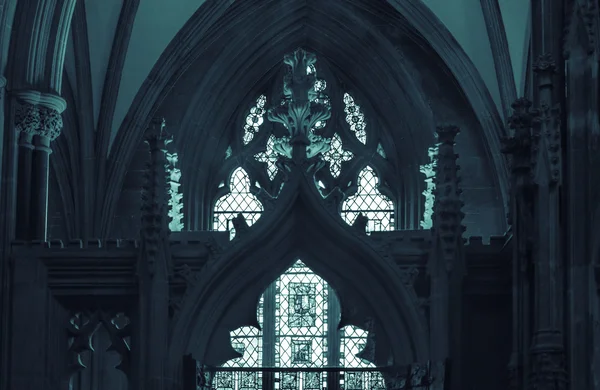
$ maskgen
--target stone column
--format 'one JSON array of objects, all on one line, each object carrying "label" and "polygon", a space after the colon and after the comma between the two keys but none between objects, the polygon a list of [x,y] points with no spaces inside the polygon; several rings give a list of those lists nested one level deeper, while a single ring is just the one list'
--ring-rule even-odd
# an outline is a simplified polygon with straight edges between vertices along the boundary
[{"label": "stone column", "polygon": [[522,97],[512,104],[513,114],[509,119],[509,125],[512,130],[512,135],[503,140],[504,145],[503,152],[510,156],[511,178],[511,200],[509,216],[509,222],[513,238],[512,289],[513,322],[512,333],[512,352],[508,367],[510,390],[520,390],[525,388],[529,374],[528,367],[529,357],[527,352],[530,345],[531,335],[531,321],[533,317],[531,303],[533,264],[533,250],[532,241],[534,233],[534,222],[533,217],[535,194],[532,178],[532,124],[538,115],[531,110],[532,102]]},{"label": "stone column", "polygon": [[567,240],[565,248],[565,256],[567,273],[566,290],[567,303],[566,332],[569,341],[566,353],[568,360],[570,389],[600,389],[599,384],[594,384],[593,379],[600,374],[597,358],[594,360],[594,350],[600,350],[600,341],[593,321],[598,319],[598,310],[595,306],[596,293],[591,287],[594,283],[591,265],[595,262],[593,245],[596,233],[593,228],[597,204],[598,186],[596,177],[600,164],[599,80],[598,76],[599,64],[597,37],[594,36],[600,22],[598,3],[581,1],[572,3],[567,7],[564,54],[565,58],[566,92],[566,111],[565,164],[567,174],[565,175],[566,193],[565,207]]},{"label": "stone column", "polygon": [[562,248],[562,233],[560,217],[560,187],[562,180],[560,105],[553,102],[553,76],[556,71],[556,64],[550,54],[541,54],[533,66],[536,76],[536,83],[539,90],[537,96],[539,117],[534,128],[534,182],[536,187],[535,204],[536,211],[535,215],[536,225],[534,256],[534,327],[531,350],[531,371],[529,388],[537,390],[566,390],[568,385],[563,327],[564,303],[564,289],[563,280],[564,266],[561,254]]},{"label": "stone column", "polygon": [[132,343],[134,362],[133,379],[131,388],[137,390],[171,390],[174,386],[166,371],[168,344],[170,290],[169,289],[169,277],[172,273],[172,261],[169,250],[168,206],[166,146],[168,138],[164,130],[165,123],[161,117],[153,120],[145,135],[150,151],[150,156],[142,198],[142,208],[141,245],[137,271],[139,291],[138,311],[134,318],[135,343]]},{"label": "stone column", "polygon": [[66,109],[66,102],[59,96],[45,94],[34,91],[20,91],[15,93],[17,100],[17,107],[15,117],[15,124],[19,137],[19,156],[17,204],[18,215],[17,228],[17,239],[46,241],[47,235],[49,158],[51,152],[50,143],[59,136],[63,124],[61,114]]}]

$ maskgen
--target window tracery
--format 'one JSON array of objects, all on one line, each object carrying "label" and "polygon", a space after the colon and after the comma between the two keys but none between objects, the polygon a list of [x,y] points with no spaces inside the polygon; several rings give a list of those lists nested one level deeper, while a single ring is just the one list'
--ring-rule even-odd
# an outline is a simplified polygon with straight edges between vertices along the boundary
[{"label": "window tracery", "polygon": [[354,98],[348,93],[344,93],[343,100],[345,105],[346,121],[350,127],[351,131],[355,134],[356,138],[363,144],[366,144],[367,138],[366,127],[366,123],[364,115],[359,105],[355,103]]},{"label": "window tracery", "polygon": [[[367,232],[378,230],[393,230],[395,226],[394,216],[395,208],[392,199],[379,192],[379,183],[372,167],[376,167],[381,172],[391,169],[380,159],[372,157],[375,152],[385,159],[388,159],[382,143],[369,143],[367,137],[367,122],[362,108],[350,93],[344,92],[342,100],[344,113],[340,118],[340,122],[328,124],[332,119],[322,113],[331,109],[330,99],[325,93],[327,86],[326,80],[317,77],[314,55],[304,52],[293,54],[298,58],[303,58],[306,63],[306,75],[312,77],[314,83],[308,92],[312,114],[313,104],[320,105],[320,120],[315,120],[306,135],[309,143],[306,148],[308,158],[320,154],[323,160],[328,163],[327,176],[318,175],[314,182],[323,196],[337,186],[344,192],[348,191],[359,181],[359,192],[350,196],[343,202],[341,216],[347,223],[352,224],[360,212],[369,219]],[[242,153],[246,162],[245,169],[250,169],[257,186],[274,196],[284,183],[278,175],[279,170],[277,162],[282,157],[291,158],[291,135],[286,133],[258,134],[268,111],[269,120],[284,127],[288,131],[289,120],[286,108],[293,96],[291,88],[300,88],[291,83],[291,72],[284,81],[284,95],[279,106],[267,109],[267,97],[263,93],[259,96],[245,117],[244,131],[241,135]],[[232,230],[231,224],[224,221],[214,223],[215,229]],[[356,166],[362,165],[361,161],[371,165],[360,172],[353,172]],[[291,70],[295,69],[293,59],[286,57]],[[226,160],[231,158],[231,146],[226,150]],[[353,142],[354,136],[359,142]],[[389,193],[387,181],[385,186]],[[302,127],[297,124],[292,127]],[[373,139],[379,138],[374,134]],[[230,214],[231,219],[236,215]]]},{"label": "window tracery", "polygon": [[348,150],[343,149],[342,141],[339,134],[335,133],[331,140],[330,144],[330,148],[327,152],[323,153],[323,159],[330,163],[330,171],[333,177],[335,178],[339,176],[341,172],[341,166],[342,162],[349,161],[354,157],[354,154]]},{"label": "window tracery", "polygon": [[[332,306],[339,306],[339,301],[328,284],[301,261],[298,260],[273,283],[272,294],[268,294],[269,289],[261,296],[257,309],[257,319],[262,329],[265,321],[272,321],[275,329],[274,340],[270,340],[262,331],[253,327],[242,327],[231,332],[231,346],[243,356],[228,361],[222,366],[229,368],[262,368],[265,361],[273,361],[276,368],[322,368],[331,366],[331,361],[337,361],[334,365],[344,369],[361,368],[375,368],[374,364],[357,356],[363,351],[367,342],[368,332],[355,326],[347,326],[339,330],[335,327],[330,326],[329,321],[339,322],[340,318],[327,318]],[[213,389],[218,390],[230,389],[237,390],[262,388],[261,371],[230,371],[217,371],[213,381]],[[280,388],[287,382],[288,388],[296,390],[321,389],[327,386],[327,372],[277,372]],[[385,388],[381,374],[374,372],[358,372],[346,371],[344,377],[347,389],[361,389]],[[328,349],[327,340],[339,339],[339,356],[331,356],[336,349]],[[266,300],[272,300],[273,313],[267,313],[264,309]],[[334,329],[339,333],[338,337],[330,338],[328,332]]]},{"label": "window tracery", "polygon": [[266,112],[265,106],[266,104],[266,95],[260,95],[257,99],[255,104],[250,110],[250,111],[246,117],[244,128],[243,144],[246,145],[254,138],[255,134],[259,131],[260,127],[264,121],[264,115]]},{"label": "window tracery", "polygon": [[235,230],[231,220],[241,213],[249,226],[256,222],[260,217],[263,210],[263,206],[255,195],[250,192],[250,178],[244,169],[240,167],[232,172],[230,183],[230,192],[218,199],[215,204],[213,213],[214,217],[213,224],[213,229],[217,231],[230,231],[230,239],[235,238]]},{"label": "window tracery", "polygon": [[359,174],[359,180],[358,189],[356,193],[345,200],[342,205],[342,217],[348,224],[352,225],[360,213],[368,218],[367,232],[394,230],[394,204],[388,197],[380,193],[378,189],[379,179],[371,166],[366,166]]}]

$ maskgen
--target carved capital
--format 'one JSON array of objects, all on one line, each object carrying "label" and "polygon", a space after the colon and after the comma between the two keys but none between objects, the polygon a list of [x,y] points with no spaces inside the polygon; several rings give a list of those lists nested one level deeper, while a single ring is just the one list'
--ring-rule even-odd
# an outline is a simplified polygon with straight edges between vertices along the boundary
[{"label": "carved capital", "polygon": [[46,137],[51,141],[58,137],[63,127],[62,113],[66,108],[66,102],[61,97],[49,94],[45,94],[35,91],[20,91],[13,93],[17,98],[17,106],[15,112],[15,127],[16,131],[25,133],[32,136],[35,135]]},{"label": "carved capital", "polygon": [[42,127],[40,112],[37,106],[29,103],[18,103],[15,112],[15,131],[28,134],[32,136],[38,134],[38,133]]}]

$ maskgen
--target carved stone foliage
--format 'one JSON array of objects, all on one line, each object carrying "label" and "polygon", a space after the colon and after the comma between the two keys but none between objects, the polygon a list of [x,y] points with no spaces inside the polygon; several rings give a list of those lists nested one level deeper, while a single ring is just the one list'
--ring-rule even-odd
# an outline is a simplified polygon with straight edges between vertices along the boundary
[{"label": "carved stone foliage", "polygon": [[532,68],[539,78],[538,82],[540,90],[540,106],[537,110],[537,115],[533,122],[533,150],[535,161],[534,167],[536,172],[535,179],[539,184],[543,184],[547,182],[551,185],[558,184],[561,180],[561,173],[562,169],[561,162],[561,113],[559,104],[553,105],[551,101],[552,78],[556,72],[557,68],[555,61],[548,52],[539,56]]},{"label": "carved stone foliage", "polygon": [[15,111],[15,127],[16,131],[26,133],[32,135],[37,135],[46,137],[51,140],[55,139],[59,136],[63,126],[62,115],[57,111],[50,108],[19,101]]},{"label": "carved stone foliage", "polygon": [[446,260],[446,267],[453,267],[453,261],[457,248],[462,242],[462,235],[466,228],[461,224],[465,214],[461,211],[463,204],[460,198],[462,191],[459,186],[460,180],[458,173],[459,167],[456,161],[458,156],[454,151],[454,140],[459,131],[458,127],[451,125],[444,125],[436,127],[439,143],[440,141],[436,169],[436,177],[435,202],[433,220],[433,234],[440,237],[438,241],[441,246],[441,253]]},{"label": "carved stone foliage", "polygon": [[[329,144],[318,137],[311,141],[311,131],[317,123],[325,121],[331,117],[331,108],[328,103],[319,101],[328,99],[323,93],[315,90],[316,74],[307,72],[316,62],[316,56],[299,48],[294,53],[284,56],[284,63],[289,66],[289,70],[284,79],[284,85],[283,89],[284,99],[281,105],[270,109],[266,112],[270,121],[282,124],[287,131],[287,136],[291,145],[295,143],[301,143],[307,146],[318,143],[320,147],[307,148],[310,152],[309,158],[329,149]],[[283,148],[279,153],[292,157],[290,148]],[[278,144],[280,148],[285,144]]]},{"label": "carved stone foliage", "polygon": [[141,215],[142,221],[141,234],[145,256],[150,274],[154,273],[154,261],[159,249],[160,243],[165,241],[169,233],[168,222],[169,224],[168,209],[169,189],[167,183],[169,172],[167,173],[166,144],[170,138],[165,132],[165,122],[163,118],[155,118],[146,134],[146,141],[150,149],[150,157],[145,174],[145,182],[142,193],[142,211]]}]

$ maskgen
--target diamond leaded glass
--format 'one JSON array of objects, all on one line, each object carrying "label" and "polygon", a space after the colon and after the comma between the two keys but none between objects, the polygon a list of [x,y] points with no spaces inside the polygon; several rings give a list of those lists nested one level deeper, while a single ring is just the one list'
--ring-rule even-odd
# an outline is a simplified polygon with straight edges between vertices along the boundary
[{"label": "diamond leaded glass", "polygon": [[275,326],[276,337],[275,344],[275,362],[278,367],[324,367],[327,363],[327,314],[328,290],[325,281],[315,274],[299,260],[276,281],[275,310],[276,321]]},{"label": "diamond leaded glass", "polygon": [[350,127],[351,131],[355,134],[357,138],[362,144],[366,144],[366,123],[364,115],[361,110],[359,105],[356,104],[353,98],[349,93],[344,93],[343,100],[345,105],[346,121]]},{"label": "diamond leaded glass", "polygon": [[246,118],[244,126],[244,131],[243,142],[245,146],[253,139],[255,134],[258,133],[260,127],[264,121],[264,115],[266,112],[265,106],[266,104],[266,95],[261,95],[257,100],[254,106],[250,110]]},{"label": "diamond leaded glass", "polygon": [[359,186],[356,194],[349,197],[343,202],[341,216],[348,224],[352,225],[359,214],[361,213],[368,218],[367,231],[385,231],[394,229],[394,206],[392,201],[386,196],[380,193],[377,188],[379,180],[371,167],[367,166],[359,174]]},{"label": "diamond leaded glass", "polygon": [[250,226],[259,219],[264,207],[250,191],[250,180],[247,173],[240,167],[231,174],[230,193],[218,199],[214,208],[214,213],[213,229],[219,231],[230,231],[230,240],[235,236],[235,230],[231,222],[240,212]]},{"label": "diamond leaded glass", "polygon": [[323,153],[323,159],[330,163],[330,171],[333,177],[338,177],[341,172],[341,166],[342,162],[349,161],[354,157],[353,153],[347,150],[343,149],[342,141],[339,135],[335,133],[332,138],[330,144],[330,148],[327,152]]}]

